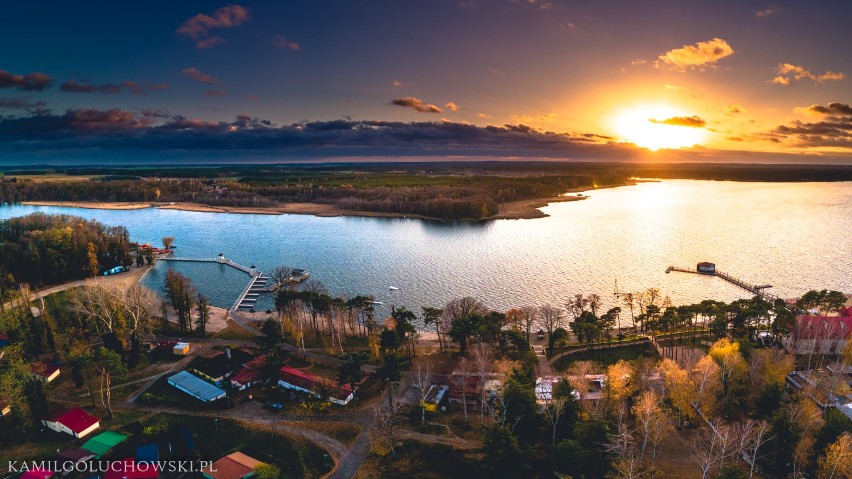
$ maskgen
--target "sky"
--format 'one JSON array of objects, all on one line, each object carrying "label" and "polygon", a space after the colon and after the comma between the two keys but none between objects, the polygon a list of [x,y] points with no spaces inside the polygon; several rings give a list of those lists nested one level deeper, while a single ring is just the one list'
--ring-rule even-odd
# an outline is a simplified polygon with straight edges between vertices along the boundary
[{"label": "sky", "polygon": [[852,163],[852,27],[852,1],[772,1],[500,0],[207,2],[16,2],[3,5],[0,25],[0,164],[277,162],[340,159],[547,159],[589,161],[709,161],[809,163]]}]

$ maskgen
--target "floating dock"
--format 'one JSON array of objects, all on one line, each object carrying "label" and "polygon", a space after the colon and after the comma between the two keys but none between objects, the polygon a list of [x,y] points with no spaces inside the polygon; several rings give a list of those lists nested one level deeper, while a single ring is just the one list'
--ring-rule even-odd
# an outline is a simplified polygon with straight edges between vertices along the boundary
[{"label": "floating dock", "polygon": [[770,285],[756,285],[745,281],[741,279],[723,272],[714,268],[714,271],[700,271],[695,268],[686,268],[675,266],[669,266],[665,272],[669,273],[673,271],[703,275],[708,276],[715,276],[723,279],[737,286],[763,298],[769,301],[774,302],[778,297],[765,291],[765,289],[773,287]]},{"label": "floating dock", "polygon": [[246,310],[253,308],[260,294],[269,291],[268,283],[269,278],[253,266],[247,267],[224,257],[221,253],[218,258],[191,258],[181,257],[159,258],[158,261],[202,262],[203,263],[216,263],[230,266],[249,275],[250,279],[248,283],[239,296],[231,308],[233,310],[241,309]]}]

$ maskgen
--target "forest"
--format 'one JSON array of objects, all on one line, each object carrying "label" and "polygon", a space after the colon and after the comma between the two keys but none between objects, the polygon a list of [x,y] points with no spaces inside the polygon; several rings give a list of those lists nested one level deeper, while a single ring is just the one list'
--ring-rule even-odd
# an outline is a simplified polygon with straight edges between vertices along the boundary
[{"label": "forest", "polygon": [[127,229],[121,226],[106,226],[98,222],[68,215],[48,215],[41,213],[34,213],[29,215],[0,221],[0,297],[5,300],[7,289],[16,287],[17,283],[28,283],[33,286],[51,284],[87,278],[119,265],[129,265],[131,261],[129,235]]}]

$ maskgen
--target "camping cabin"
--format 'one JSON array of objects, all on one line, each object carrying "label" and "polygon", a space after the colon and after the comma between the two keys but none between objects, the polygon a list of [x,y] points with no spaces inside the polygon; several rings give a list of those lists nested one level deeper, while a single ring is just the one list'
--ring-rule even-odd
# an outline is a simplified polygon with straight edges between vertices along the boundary
[{"label": "camping cabin", "polygon": [[438,408],[448,395],[449,389],[448,385],[432,385],[428,392],[425,400],[421,399],[420,406],[424,408],[426,412],[430,412],[432,413],[437,412]]},{"label": "camping cabin", "polygon": [[190,353],[190,343],[186,342],[176,342],[172,348],[172,354],[176,355],[184,356]]},{"label": "camping cabin", "polygon": [[203,468],[201,472],[206,479],[246,479],[255,475],[255,469],[263,463],[241,452],[237,451],[222,458],[216,461],[210,466]]},{"label": "camping cabin", "polygon": [[58,377],[60,373],[60,367],[39,361],[32,364],[31,369],[31,373],[43,381],[49,383]]},{"label": "camping cabin", "polygon": [[82,408],[79,407],[68,411],[61,411],[46,419],[42,419],[42,424],[54,431],[69,434],[77,438],[82,438],[99,427],[99,419],[89,414]]}]

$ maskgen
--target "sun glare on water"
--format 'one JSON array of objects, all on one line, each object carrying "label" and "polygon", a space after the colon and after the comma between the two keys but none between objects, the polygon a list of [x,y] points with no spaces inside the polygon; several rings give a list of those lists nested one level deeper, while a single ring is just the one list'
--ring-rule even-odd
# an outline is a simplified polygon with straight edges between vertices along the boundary
[{"label": "sun glare on water", "polygon": [[683,148],[701,144],[707,139],[708,133],[705,127],[683,126],[664,123],[665,120],[690,116],[682,110],[666,105],[646,105],[632,108],[618,113],[614,118],[614,128],[622,139],[653,151],[669,148]]}]

